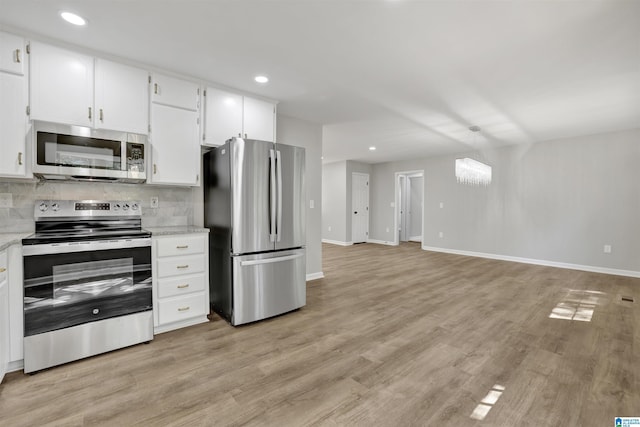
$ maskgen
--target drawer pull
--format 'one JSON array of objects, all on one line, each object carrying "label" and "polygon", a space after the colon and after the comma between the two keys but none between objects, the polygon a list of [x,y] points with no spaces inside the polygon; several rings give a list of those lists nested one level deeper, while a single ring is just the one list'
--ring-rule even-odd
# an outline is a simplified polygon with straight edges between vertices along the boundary
[{"label": "drawer pull", "polygon": [[4,268],[0,267],[0,273],[2,273],[6,272],[6,268]]},{"label": "drawer pull", "polygon": [[187,265],[180,265],[175,268],[181,269],[184,269],[189,267],[188,263]]},{"label": "drawer pull", "polygon": [[176,246],[176,249],[186,249],[190,246],[188,245],[180,245]]},{"label": "drawer pull", "polygon": [[181,284],[183,285],[178,285],[177,288],[180,289],[188,288],[189,286],[189,284]]},{"label": "drawer pull", "polygon": [[178,308],[178,312],[179,310],[180,312],[189,310],[191,308],[188,306],[184,307],[182,307]]}]

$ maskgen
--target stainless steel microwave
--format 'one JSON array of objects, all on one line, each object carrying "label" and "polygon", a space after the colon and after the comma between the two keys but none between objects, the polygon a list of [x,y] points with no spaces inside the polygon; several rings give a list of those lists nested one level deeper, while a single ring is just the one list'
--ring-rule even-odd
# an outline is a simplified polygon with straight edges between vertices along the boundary
[{"label": "stainless steel microwave", "polygon": [[147,150],[147,136],[118,131],[98,130],[86,127],[66,125],[35,121],[33,129],[34,148],[33,153],[33,174],[41,179],[62,179],[140,183],[146,181],[145,154]]}]

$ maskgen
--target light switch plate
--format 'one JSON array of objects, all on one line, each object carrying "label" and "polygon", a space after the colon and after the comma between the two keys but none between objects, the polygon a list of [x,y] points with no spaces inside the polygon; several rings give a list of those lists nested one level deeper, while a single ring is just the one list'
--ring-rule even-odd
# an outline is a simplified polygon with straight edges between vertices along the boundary
[{"label": "light switch plate", "polygon": [[13,208],[12,193],[0,193],[0,208]]}]

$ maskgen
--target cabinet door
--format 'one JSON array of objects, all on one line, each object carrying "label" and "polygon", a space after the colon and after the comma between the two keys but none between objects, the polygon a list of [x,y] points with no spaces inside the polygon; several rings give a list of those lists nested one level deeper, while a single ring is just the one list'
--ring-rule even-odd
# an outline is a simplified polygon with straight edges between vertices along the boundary
[{"label": "cabinet door", "polygon": [[243,135],[247,138],[274,142],[274,126],[275,108],[274,104],[268,102],[247,97],[244,97],[244,106]]},{"label": "cabinet door", "polygon": [[0,32],[0,71],[10,72],[16,74],[23,75],[25,70],[24,66],[25,58],[24,39],[14,35]]},{"label": "cabinet door", "polygon": [[94,61],[91,57],[74,52],[43,44],[32,42],[30,58],[31,102],[31,119],[81,126],[93,126],[94,113],[93,108],[93,91]]},{"label": "cabinet door", "polygon": [[95,108],[96,114],[95,127],[142,134],[148,134],[148,109],[149,97],[148,92],[149,84],[147,71],[101,59],[96,59],[95,66]]},{"label": "cabinet door", "polygon": [[24,76],[0,72],[0,146],[2,150],[0,157],[0,176],[21,177],[26,177],[26,160],[25,156],[27,124],[29,119],[26,114],[27,100],[27,84]]},{"label": "cabinet door", "polygon": [[242,131],[243,109],[243,96],[212,88],[207,88],[205,100],[205,115],[204,132],[205,138],[203,144],[208,145],[217,146],[222,144],[229,138],[240,135]]},{"label": "cabinet door", "polygon": [[199,185],[200,163],[200,154],[198,112],[152,103],[151,112],[151,165],[149,182],[157,184],[186,185],[194,186]]},{"label": "cabinet door", "polygon": [[182,108],[195,111],[199,109],[199,86],[195,83],[163,75],[155,74],[152,78],[151,98],[152,102],[165,105]]}]

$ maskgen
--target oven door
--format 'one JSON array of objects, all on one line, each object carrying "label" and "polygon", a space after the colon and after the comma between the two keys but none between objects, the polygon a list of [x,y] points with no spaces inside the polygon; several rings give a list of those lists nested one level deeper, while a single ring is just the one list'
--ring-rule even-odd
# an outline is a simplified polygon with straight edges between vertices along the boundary
[{"label": "oven door", "polygon": [[24,332],[25,337],[95,321],[152,310],[152,283],[150,238],[141,238],[118,241],[96,241],[55,244],[24,245],[23,249],[24,261]]}]

